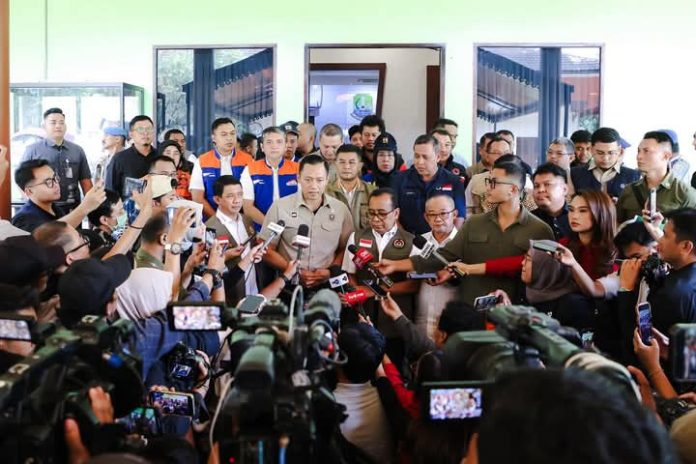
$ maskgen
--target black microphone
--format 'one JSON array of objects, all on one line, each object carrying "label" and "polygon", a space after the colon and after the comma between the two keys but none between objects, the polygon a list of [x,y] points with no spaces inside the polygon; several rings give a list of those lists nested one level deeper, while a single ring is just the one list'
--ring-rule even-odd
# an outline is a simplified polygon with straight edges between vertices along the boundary
[{"label": "black microphone", "polygon": [[420,236],[415,236],[413,240],[413,245],[422,250],[421,256],[426,259],[431,256],[440,262],[447,268],[451,269],[457,276],[461,277],[465,277],[465,275],[462,271],[455,267],[449,267],[450,262],[441,255],[437,250],[435,246],[427,241],[424,237]]},{"label": "black microphone", "polygon": [[378,280],[387,287],[392,287],[394,283],[391,279],[380,272],[374,265],[374,256],[369,251],[364,248],[359,248],[352,244],[346,248],[354,255],[352,260],[357,267],[367,271],[372,275],[375,280]]},{"label": "black microphone", "polygon": [[[292,245],[297,248],[297,256],[296,258],[298,262],[302,260],[301,259],[303,249],[308,248],[310,244],[309,231],[309,227],[305,224],[299,225],[297,235],[293,238]],[[299,267],[298,270],[293,276],[291,283],[293,285],[299,285]]]},{"label": "black microphone", "polygon": [[261,249],[263,250],[267,248],[272,240],[278,235],[280,235],[284,231],[285,225],[284,221],[280,220],[276,223],[272,222],[268,224],[267,230],[270,230],[270,234],[264,241]]},{"label": "black microphone", "polygon": [[329,267],[330,275],[329,284],[332,289],[337,290],[344,294],[355,290],[350,284],[347,274],[343,271],[341,267],[337,265],[333,265]]}]

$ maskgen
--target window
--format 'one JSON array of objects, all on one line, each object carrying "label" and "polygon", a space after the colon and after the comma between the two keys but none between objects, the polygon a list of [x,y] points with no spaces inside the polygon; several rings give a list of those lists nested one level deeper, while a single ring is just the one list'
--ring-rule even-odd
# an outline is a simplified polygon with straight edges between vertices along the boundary
[{"label": "window", "polygon": [[235,121],[238,133],[250,132],[259,136],[264,129],[274,124],[274,48],[180,48],[156,47],[156,120],[159,137],[167,130],[173,128],[182,129],[187,136],[187,148],[197,154],[203,153],[211,148],[210,129],[213,120],[219,117],[229,117]]},{"label": "window", "polygon": [[545,151],[550,141],[559,136],[569,137],[574,131],[581,129],[592,131],[600,126],[601,46],[528,47],[502,46],[477,46],[476,102],[475,133],[477,142],[484,133],[507,129],[516,135],[516,153],[534,167],[545,159]]}]

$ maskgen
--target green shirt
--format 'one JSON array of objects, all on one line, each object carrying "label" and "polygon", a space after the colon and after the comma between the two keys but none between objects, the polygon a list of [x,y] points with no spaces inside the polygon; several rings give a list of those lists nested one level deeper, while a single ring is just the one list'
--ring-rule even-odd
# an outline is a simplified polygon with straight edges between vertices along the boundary
[{"label": "green shirt", "polygon": [[152,268],[162,270],[164,270],[164,266],[163,262],[155,257],[148,253],[141,247],[138,250],[135,255],[135,268]]},{"label": "green shirt", "polygon": [[[555,239],[550,227],[523,207],[517,220],[503,232],[498,221],[497,208],[486,213],[470,216],[453,239],[443,248],[438,251],[448,261],[460,260],[468,264],[484,263],[488,260],[525,254],[530,246],[530,240]],[[465,302],[472,304],[475,298],[489,293],[497,289],[502,289],[510,296],[513,302],[518,299],[518,293],[521,288],[519,276],[515,278],[491,275],[471,276],[463,277],[459,286],[460,294]],[[442,264],[433,258],[426,260],[418,256],[411,258],[417,272],[432,272],[442,268]]]},{"label": "green shirt", "polygon": [[335,181],[328,184],[326,190],[326,194],[331,196],[341,201],[349,208],[353,220],[354,230],[357,232],[370,228],[369,218],[367,214],[369,195],[376,187],[361,180],[358,183],[350,200],[340,184],[340,182],[337,178]]},{"label": "green shirt", "polygon": [[[696,191],[687,184],[675,178],[671,172],[668,173],[657,188],[656,196],[657,210],[664,213],[680,208],[687,207],[696,207]],[[642,215],[642,211],[645,207],[645,203],[649,198],[649,191],[645,178],[641,178],[640,180],[625,187],[618,200],[616,206],[618,223],[621,223],[638,215]],[[634,184],[636,187],[641,197],[639,201],[634,191]]]}]

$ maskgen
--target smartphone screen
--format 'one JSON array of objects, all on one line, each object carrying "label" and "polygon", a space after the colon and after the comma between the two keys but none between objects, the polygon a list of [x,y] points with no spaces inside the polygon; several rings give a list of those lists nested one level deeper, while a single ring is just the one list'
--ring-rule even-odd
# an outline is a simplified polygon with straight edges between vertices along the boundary
[{"label": "smartphone screen", "polygon": [[142,192],[145,186],[145,181],[141,179],[126,177],[124,183],[124,197],[129,199],[134,191],[138,192]]},{"label": "smartphone screen", "polygon": [[117,423],[124,425],[128,432],[140,434],[148,436],[157,435],[159,432],[159,425],[156,410],[151,407],[138,407],[132,411],[129,415],[116,420]]},{"label": "smartphone screen", "polygon": [[652,320],[650,303],[647,302],[639,304],[638,309],[638,327],[640,336],[643,343],[647,345],[650,345],[652,338]]},{"label": "smartphone screen", "polygon": [[243,314],[254,314],[258,313],[260,309],[262,304],[266,301],[265,297],[261,295],[248,295],[241,300],[237,307],[238,311]]},{"label": "smartphone screen", "polygon": [[2,318],[0,321],[0,339],[4,340],[8,340],[31,341],[31,329],[29,320],[25,319]]},{"label": "smartphone screen", "polygon": [[381,298],[385,298],[387,297],[387,293],[384,289],[383,290],[379,284],[372,280],[368,279],[369,280],[362,280],[361,283],[362,283],[368,287],[369,287],[372,292],[377,296]]},{"label": "smartphone screen", "polygon": [[437,279],[437,274],[435,273],[423,273],[409,272],[407,275],[409,279]]},{"label": "smartphone screen", "polygon": [[474,309],[477,311],[486,311],[499,303],[499,297],[495,295],[487,295],[478,297],[474,300]]},{"label": "smartphone screen", "polygon": [[472,419],[481,418],[483,411],[483,391],[481,387],[456,387],[452,388],[433,388],[429,390],[428,401],[428,416],[430,420],[438,421]]},{"label": "smartphone screen", "polygon": [[191,394],[174,392],[152,391],[150,394],[150,400],[152,407],[156,409],[162,414],[168,415],[191,416],[193,415],[193,398]]},{"label": "smartphone screen", "polygon": [[189,331],[222,330],[222,325],[221,316],[223,308],[221,304],[212,304],[194,305],[186,304],[178,305],[173,303],[168,306],[170,321],[170,325],[173,330],[184,331]]}]

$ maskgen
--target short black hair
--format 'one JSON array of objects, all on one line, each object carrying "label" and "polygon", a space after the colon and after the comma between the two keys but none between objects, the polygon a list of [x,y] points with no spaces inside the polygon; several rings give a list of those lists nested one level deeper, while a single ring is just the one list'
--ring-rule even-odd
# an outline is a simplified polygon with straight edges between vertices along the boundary
[{"label": "short black hair", "polygon": [[575,144],[580,143],[590,143],[591,141],[592,133],[584,129],[574,131],[570,137],[571,141]]},{"label": "short black hair", "polygon": [[501,136],[506,135],[511,137],[515,140],[515,136],[513,132],[509,130],[505,129],[501,129],[496,132],[496,135]]},{"label": "short black hair", "polygon": [[163,141],[168,141],[170,140],[172,135],[176,134],[180,134],[184,136],[185,138],[185,135],[183,131],[179,129],[175,128],[166,131],[163,136]]},{"label": "short black hair", "polygon": [[635,221],[624,226],[618,231],[613,240],[614,244],[621,256],[625,257],[624,249],[632,243],[636,243],[642,246],[648,246],[656,241],[648,232],[642,221]]},{"label": "short black hair", "polygon": [[458,125],[454,120],[446,118],[440,118],[438,119],[437,119],[433,127],[434,129],[439,127],[443,127],[447,125],[454,125],[452,126],[458,127]]},{"label": "short black hair", "polygon": [[563,169],[555,164],[547,162],[539,166],[533,174],[532,177],[532,182],[537,175],[546,174],[551,174],[556,177],[562,178],[566,184],[567,182],[567,172]]},{"label": "short black hair", "polygon": [[328,176],[329,170],[329,163],[325,160],[323,156],[316,154],[310,154],[305,156],[300,160],[299,172],[300,174],[306,165],[317,165],[322,164],[325,168]]},{"label": "short black hair", "polygon": [[[148,161],[148,169],[152,169],[155,165],[156,163],[161,161],[171,163],[176,169],[176,165],[173,159],[167,156],[161,154],[154,157]],[[175,142],[172,143],[176,144]]]},{"label": "short black hair", "polygon": [[5,283],[0,283],[0,311],[12,312],[27,308],[31,308],[38,309],[40,302],[39,293],[36,287],[28,285],[22,286],[18,286]]},{"label": "short black hair", "polygon": [[651,139],[655,140],[659,144],[667,144],[672,152],[674,152],[674,144],[670,136],[666,132],[660,131],[649,131],[644,134],[643,140],[647,139]]},{"label": "short black hair", "polygon": [[484,148],[487,152],[489,150],[488,149],[492,143],[497,143],[502,142],[507,144],[510,150],[510,153],[512,153],[512,146],[509,144],[511,143],[499,135],[494,133],[493,137],[490,137]]},{"label": "short black hair", "polygon": [[158,242],[161,235],[167,232],[168,226],[166,216],[162,213],[151,218],[144,226],[141,234],[141,238],[144,243],[154,243]]},{"label": "short black hair", "polygon": [[696,254],[696,209],[692,208],[681,208],[665,213],[665,217],[671,222],[677,239],[679,241],[691,241],[693,245],[692,254]]},{"label": "short black hair", "polygon": [[227,124],[232,124],[235,128],[236,130],[236,125],[232,119],[228,117],[223,117],[215,119],[211,125],[211,132],[215,132],[215,131],[220,125]]},{"label": "short black hair", "polygon": [[271,134],[277,134],[282,135],[285,139],[286,137],[287,133],[280,128],[280,127],[275,126],[271,126],[266,128],[262,131],[261,140],[265,139],[266,135]]},{"label": "short black hair", "polygon": [[129,125],[129,131],[132,131],[136,123],[137,123],[141,121],[149,121],[154,127],[154,123],[153,121],[149,116],[145,115],[137,115],[130,120]]},{"label": "short black hair", "polygon": [[432,144],[435,152],[437,154],[439,150],[440,146],[439,142],[436,138],[431,135],[427,134],[422,134],[415,138],[414,145],[413,143],[414,147],[417,145]]},{"label": "short black hair", "polygon": [[258,141],[256,135],[246,132],[240,136],[239,141],[239,145],[241,150],[248,152],[253,155],[255,154],[250,152],[250,150],[248,150],[251,146],[252,142]]},{"label": "short black hair", "polygon": [[341,329],[338,336],[338,344],[343,352],[347,355],[348,361],[342,366],[342,370],[350,382],[355,383],[363,383],[367,382],[373,378],[376,370],[382,361],[386,345],[386,339],[381,333],[369,324],[361,322],[345,324]]},{"label": "short black hair", "polygon": [[487,146],[487,141],[489,141],[495,137],[497,135],[493,132],[486,132],[480,137],[479,142],[479,146],[483,146],[484,150]]},{"label": "short black hair", "polygon": [[368,205],[371,198],[384,195],[388,195],[390,198],[393,210],[399,207],[398,203],[398,199],[396,193],[393,189],[386,187],[381,187],[383,188],[378,188],[369,193],[368,200]]},{"label": "short black hair", "polygon": [[386,132],[385,123],[383,119],[376,115],[370,115],[363,118],[359,124],[361,134],[364,128],[365,127],[375,127],[375,126],[379,127],[380,133]]},{"label": "short black hair", "polygon": [[362,161],[361,153],[361,149],[355,145],[351,144],[343,144],[338,148],[336,152],[336,156],[341,153],[355,153],[357,154],[360,161]]},{"label": "short black hair", "polygon": [[520,369],[502,373],[493,386],[485,391],[484,410],[479,429],[478,454],[480,463],[498,463],[513,462],[521,464],[560,463],[576,464],[590,462],[601,464],[628,462],[639,464],[677,462],[675,454],[666,432],[652,413],[617,384],[597,373],[571,369]]},{"label": "short black hair", "polygon": [[448,335],[463,331],[485,330],[485,318],[484,313],[477,311],[469,304],[463,301],[451,300],[446,305],[440,315],[438,323],[438,329]]},{"label": "short black hair", "polygon": [[602,127],[593,132],[591,138],[591,144],[593,145],[597,143],[614,143],[620,144],[621,138],[617,130],[607,127]]},{"label": "short black hair", "polygon": [[[183,155],[183,151],[181,147],[176,141],[172,140],[167,140],[159,144],[157,150],[158,155],[157,158],[164,156],[164,150],[169,147],[172,146],[176,148],[178,148],[177,149],[181,155]],[[150,166],[152,165],[151,163]]]},{"label": "short black hair", "polygon": [[496,161],[493,166],[493,169],[499,169],[504,170],[507,176],[513,179],[517,180],[517,186],[521,192],[524,188],[526,177],[526,172],[521,163],[509,162],[503,162],[499,163]]},{"label": "short black hair", "polygon": [[61,115],[65,117],[65,116],[61,108],[55,107],[54,107],[47,109],[43,114],[43,119],[46,119],[49,115],[53,114],[57,114]]},{"label": "short black hair", "polygon": [[242,185],[239,179],[232,175],[222,175],[216,179],[213,185],[213,192],[214,196],[222,197],[224,190],[225,186],[232,185],[237,185],[241,186]]},{"label": "short black hair", "polygon": [[35,179],[33,171],[36,169],[46,166],[50,166],[50,163],[44,159],[33,159],[22,162],[20,165],[15,171],[15,182],[21,190],[25,189],[27,185]]},{"label": "short black hair", "polygon": [[348,131],[349,137],[350,138],[357,133],[361,133],[361,129],[360,125],[354,125],[350,127]]},{"label": "short black hair", "polygon": [[120,199],[120,195],[116,192],[106,188],[105,193],[106,198],[96,209],[90,212],[87,216],[90,223],[97,229],[101,224],[99,219],[103,216],[110,216],[113,212],[113,207],[117,204]]},{"label": "short black hair", "polygon": [[55,220],[44,223],[35,229],[32,233],[32,235],[38,243],[44,247],[55,246],[63,247],[64,251],[68,251],[68,247],[72,242],[72,238],[69,230],[72,226],[62,221]]}]

